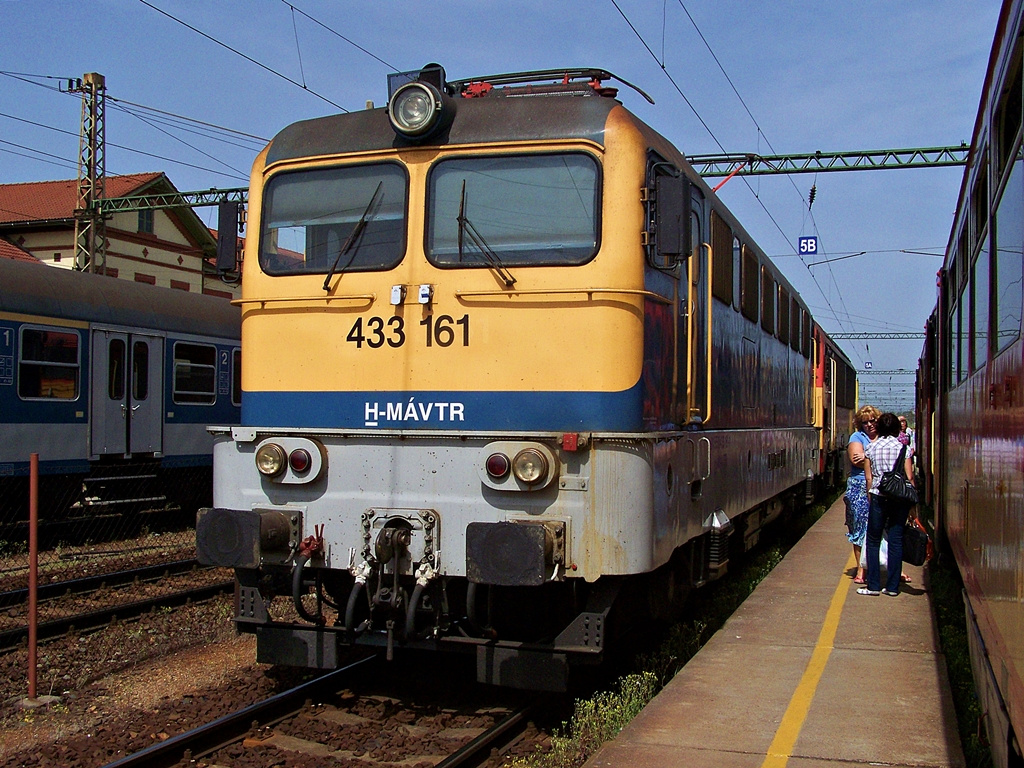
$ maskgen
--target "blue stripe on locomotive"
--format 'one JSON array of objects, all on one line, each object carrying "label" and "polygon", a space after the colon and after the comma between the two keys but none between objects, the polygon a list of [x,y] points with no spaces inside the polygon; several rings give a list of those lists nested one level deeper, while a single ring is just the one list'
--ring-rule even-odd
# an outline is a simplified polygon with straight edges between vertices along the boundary
[{"label": "blue stripe on locomotive", "polygon": [[636,432],[642,429],[643,391],[640,382],[622,392],[502,392],[498,391],[482,392],[423,391],[409,392],[243,392],[242,424],[248,426],[343,429],[431,429],[469,431],[499,431],[503,430],[569,432],[587,431]]}]

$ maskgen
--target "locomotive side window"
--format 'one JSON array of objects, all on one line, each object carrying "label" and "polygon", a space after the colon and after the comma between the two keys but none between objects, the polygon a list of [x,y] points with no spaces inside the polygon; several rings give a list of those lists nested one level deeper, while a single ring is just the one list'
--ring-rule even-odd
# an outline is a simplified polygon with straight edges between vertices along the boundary
[{"label": "locomotive side window", "polygon": [[711,221],[713,255],[712,276],[712,291],[714,296],[729,305],[733,304],[733,258],[732,247],[733,239],[730,227],[716,212],[712,210]]},{"label": "locomotive side window", "polygon": [[732,305],[735,310],[739,311],[742,292],[742,286],[741,281],[742,269],[741,265],[742,249],[740,239],[734,236],[732,247],[733,294]]},{"label": "locomotive side window", "polygon": [[802,353],[805,358],[810,358],[812,353],[812,338],[811,315],[805,310],[801,310],[803,330],[802,337]]},{"label": "locomotive side window", "polygon": [[579,265],[596,256],[599,240],[600,178],[598,164],[592,156],[578,153],[451,158],[438,162],[429,172],[426,250],[428,261],[440,267],[493,267],[543,265]]},{"label": "locomotive side window", "polygon": [[994,308],[994,350],[999,353],[1020,336],[1022,309],[1024,305],[1024,228],[1024,160],[1018,158],[1013,164],[1013,168],[996,209],[994,227],[995,233],[994,254],[994,282],[999,292],[993,296]]},{"label": "locomotive side window", "polygon": [[181,342],[176,342],[174,346],[173,369],[173,402],[181,404],[213,404],[216,399],[216,348],[211,345],[204,345]]},{"label": "locomotive side window", "polygon": [[758,319],[759,299],[758,287],[759,283],[758,261],[756,253],[749,247],[744,244],[742,263],[742,290],[741,307],[743,315],[756,323]]},{"label": "locomotive side window", "polygon": [[779,340],[785,344],[789,344],[790,318],[790,298],[788,292],[781,286],[779,286],[779,297],[778,312],[777,335]]},{"label": "locomotive side window", "polygon": [[78,397],[80,364],[79,353],[79,334],[74,332],[29,328],[23,328],[21,334],[21,345],[18,370],[18,394],[23,399],[57,399],[72,400]]},{"label": "locomotive side window", "polygon": [[322,274],[332,272],[385,270],[395,267],[404,257],[407,201],[407,176],[402,166],[394,163],[375,164],[278,174],[268,182],[264,195],[264,215],[261,235],[259,261],[262,269],[270,275]]},{"label": "locomotive side window", "polygon": [[777,298],[777,291],[776,284],[769,269],[762,265],[761,270],[761,324],[763,329],[768,333],[774,335],[775,331],[775,305]]},{"label": "locomotive side window", "polygon": [[790,335],[789,340],[791,348],[796,352],[800,352],[801,346],[800,342],[801,316],[801,309],[795,296],[791,299],[790,322]]}]

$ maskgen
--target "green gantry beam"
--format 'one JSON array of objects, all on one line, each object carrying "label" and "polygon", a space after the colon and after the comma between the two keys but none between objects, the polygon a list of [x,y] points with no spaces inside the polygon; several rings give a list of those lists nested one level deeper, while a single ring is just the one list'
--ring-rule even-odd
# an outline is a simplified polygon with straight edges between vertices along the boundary
[{"label": "green gantry beam", "polygon": [[840,152],[817,152],[805,154],[775,155],[744,154],[694,155],[686,157],[688,161],[702,177],[721,177],[735,173],[739,175],[757,175],[811,173],[841,171],[952,166],[961,166],[967,164],[970,148],[962,142],[960,146]]},{"label": "green gantry beam", "polygon": [[116,212],[155,209],[212,206],[224,201],[247,203],[248,188],[229,188],[227,189],[211,189],[203,191],[154,194],[99,199],[95,202],[102,213],[107,214]]}]

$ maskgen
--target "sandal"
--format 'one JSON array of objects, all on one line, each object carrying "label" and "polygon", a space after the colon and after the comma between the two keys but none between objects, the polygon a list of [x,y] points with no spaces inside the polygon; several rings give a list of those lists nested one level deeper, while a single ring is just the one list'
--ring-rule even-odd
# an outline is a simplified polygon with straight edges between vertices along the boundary
[{"label": "sandal", "polygon": [[908,584],[912,581],[911,577],[905,574],[901,574],[901,581]]},{"label": "sandal", "polygon": [[855,577],[853,580],[854,583],[859,584],[865,584],[867,580],[863,577]]}]

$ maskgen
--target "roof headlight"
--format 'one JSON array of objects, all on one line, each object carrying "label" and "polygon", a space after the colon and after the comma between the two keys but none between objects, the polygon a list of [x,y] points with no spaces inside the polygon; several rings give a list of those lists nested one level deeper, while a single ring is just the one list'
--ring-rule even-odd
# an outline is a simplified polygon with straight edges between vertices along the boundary
[{"label": "roof headlight", "polygon": [[395,92],[388,105],[389,120],[396,131],[407,137],[413,138],[422,137],[431,132],[440,124],[444,106],[441,94],[433,85],[422,82],[411,82],[401,87]]},{"label": "roof headlight", "polygon": [[274,443],[265,443],[256,452],[255,460],[258,471],[263,475],[267,477],[275,477],[285,470],[286,462],[286,455],[284,449],[280,446]]},{"label": "roof headlight", "polygon": [[512,471],[516,478],[527,485],[532,485],[545,478],[548,473],[548,461],[542,452],[534,448],[528,448],[519,452],[515,457],[512,464]]}]

